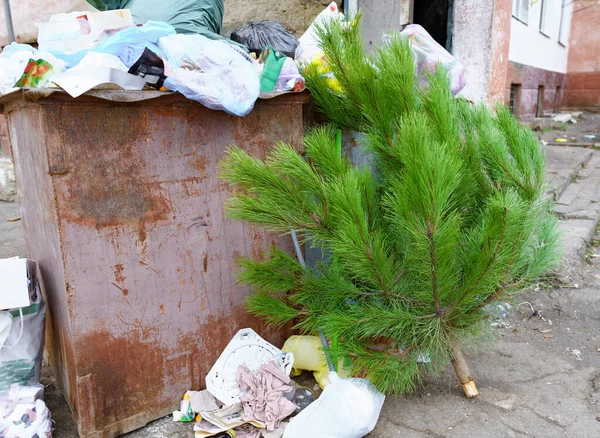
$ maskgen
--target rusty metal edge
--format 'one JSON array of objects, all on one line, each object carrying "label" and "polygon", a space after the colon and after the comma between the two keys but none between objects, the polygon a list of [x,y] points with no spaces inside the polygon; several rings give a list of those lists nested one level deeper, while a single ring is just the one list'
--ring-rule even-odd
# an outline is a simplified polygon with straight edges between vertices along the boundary
[{"label": "rusty metal edge", "polygon": [[[200,103],[190,100],[178,93],[149,90],[139,91],[105,90],[91,90],[77,98],[73,98],[61,89],[46,88],[42,89],[35,89],[19,90],[9,94],[0,97],[0,113],[3,113],[3,107],[9,103],[13,104],[17,101],[28,102],[36,102],[40,104],[51,103],[56,101],[77,103],[103,100],[108,103],[113,102],[123,104],[143,101],[150,105],[162,105],[166,103],[178,103],[194,105],[201,105]],[[296,93],[288,93],[268,99],[259,99],[260,104],[287,104],[289,101],[307,103],[310,98],[310,90],[306,90]]]}]

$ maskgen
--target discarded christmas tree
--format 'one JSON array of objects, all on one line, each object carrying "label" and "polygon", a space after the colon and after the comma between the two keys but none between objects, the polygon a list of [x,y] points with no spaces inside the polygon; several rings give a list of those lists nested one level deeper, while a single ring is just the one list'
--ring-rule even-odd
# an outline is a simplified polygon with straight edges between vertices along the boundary
[{"label": "discarded christmas tree", "polygon": [[317,128],[305,137],[303,156],[289,145],[278,144],[264,162],[233,146],[221,163],[221,175],[237,188],[227,205],[230,216],[280,233],[297,232],[305,242],[322,249],[326,257],[318,264],[304,268],[293,254],[275,248],[265,260],[243,259],[242,280],[258,289],[247,301],[247,309],[273,325],[293,321],[301,332],[314,333],[321,327],[328,336],[339,340],[331,354],[352,359],[353,373],[370,379],[383,392],[394,395],[412,390],[425,372],[439,373],[450,360],[468,397],[478,393],[461,351],[491,331],[486,305],[506,299],[540,279],[557,261],[556,221],[544,199],[544,157],[532,132],[517,123],[507,110],[499,107],[495,112],[452,97],[447,76],[440,68],[423,87],[416,73],[409,43],[398,35],[368,58],[362,48],[358,28],[333,22],[319,32],[327,62],[339,84],[335,89],[316,67],[307,67],[305,75],[319,109],[337,126],[366,133],[365,146],[373,156],[372,166],[355,166],[336,149],[334,128]]}]

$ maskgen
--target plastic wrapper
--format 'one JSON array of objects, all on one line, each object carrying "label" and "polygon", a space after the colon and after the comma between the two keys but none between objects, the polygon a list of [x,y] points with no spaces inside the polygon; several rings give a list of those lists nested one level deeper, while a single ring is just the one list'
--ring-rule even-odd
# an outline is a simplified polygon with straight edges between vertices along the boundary
[{"label": "plastic wrapper", "polygon": [[35,60],[31,58],[26,66],[23,74],[19,80],[15,84],[15,88],[37,88],[44,87],[49,81],[54,72],[52,65],[48,62],[42,59]]},{"label": "plastic wrapper", "polygon": [[[466,86],[466,70],[457,60],[438,43],[432,38],[422,26],[415,24],[410,24],[400,33],[411,41],[412,50],[417,66],[417,74],[420,76],[422,85],[427,83],[426,73],[433,73],[437,67],[439,65],[447,69],[450,77],[452,92],[454,96]],[[383,41],[388,41],[390,37],[384,34]]]},{"label": "plastic wrapper", "polygon": [[260,75],[261,92],[272,92],[275,88],[277,81],[279,77],[286,58],[286,56],[270,47],[266,47],[261,54],[259,62],[263,64],[263,69]]},{"label": "plastic wrapper", "polygon": [[131,74],[142,77],[146,80],[146,82],[155,88],[160,89],[163,85],[166,78],[164,71],[165,70],[164,61],[155,53],[146,47],[138,61],[127,71]]},{"label": "plastic wrapper", "polygon": [[276,21],[268,20],[253,23],[249,23],[235,30],[231,34],[231,39],[247,47],[249,51],[254,53],[258,56],[267,46],[269,46],[288,57],[293,58],[299,43],[298,39],[292,34],[284,28],[282,24]]},{"label": "plastic wrapper", "polygon": [[212,40],[200,35],[182,35],[178,34],[164,37],[160,39],[159,46],[166,56],[172,70],[168,72],[164,85],[167,89],[180,92],[188,98],[199,102],[209,108],[216,110],[223,110],[231,114],[239,116],[247,115],[253,108],[254,104],[260,93],[260,82],[258,73],[254,65],[256,61],[250,58],[247,54],[224,42]]},{"label": "plastic wrapper", "polygon": [[299,72],[297,65],[291,58],[286,58],[282,67],[274,89],[275,92],[286,92],[290,91],[297,92],[303,90],[305,85],[305,80]]},{"label": "plastic wrapper", "polygon": [[36,61],[41,59],[47,62],[52,66],[52,70],[45,75],[45,79],[49,79],[56,74],[66,70],[66,63],[47,52],[38,50],[28,45],[14,43],[4,48],[0,55],[0,95],[7,94],[16,90],[15,85],[22,76],[30,60]]}]

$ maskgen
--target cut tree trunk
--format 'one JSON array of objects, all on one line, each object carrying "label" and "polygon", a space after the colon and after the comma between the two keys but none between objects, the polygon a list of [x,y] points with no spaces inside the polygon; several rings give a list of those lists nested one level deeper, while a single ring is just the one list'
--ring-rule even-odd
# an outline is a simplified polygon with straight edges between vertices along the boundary
[{"label": "cut tree trunk", "polygon": [[452,344],[452,359],[451,361],[454,368],[456,374],[462,386],[466,396],[470,398],[474,397],[478,395],[478,391],[474,381],[471,375],[467,364],[460,348],[457,344]]}]

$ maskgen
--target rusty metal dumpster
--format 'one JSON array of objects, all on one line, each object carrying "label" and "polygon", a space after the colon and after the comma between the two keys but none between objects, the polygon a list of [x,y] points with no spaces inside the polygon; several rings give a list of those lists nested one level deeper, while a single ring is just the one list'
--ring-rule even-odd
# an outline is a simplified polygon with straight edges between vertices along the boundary
[{"label": "rusty metal dumpster", "polygon": [[251,327],[275,344],[281,343],[288,333],[269,329],[244,311],[243,302],[249,290],[236,282],[236,258],[245,255],[257,256],[280,238],[224,217],[223,206],[228,190],[217,178],[217,163],[227,145],[236,144],[260,156],[279,139],[300,146],[303,129],[302,109],[307,95],[288,95],[258,103],[250,116],[239,118],[205,108],[176,94],[141,101],[155,96],[157,92],[92,92],[75,100],[58,91],[50,95],[30,91],[9,95],[0,100],[9,128],[9,138],[16,169],[21,212],[29,257],[37,261],[46,281],[48,307],[47,354],[83,437],[113,437],[143,426],[149,421],[172,412],[185,390],[204,388],[204,378],[228,341],[240,328]]}]

